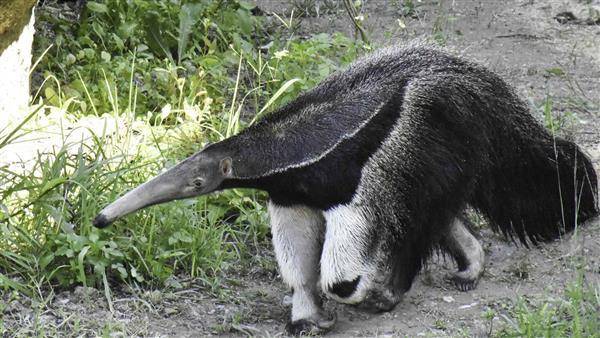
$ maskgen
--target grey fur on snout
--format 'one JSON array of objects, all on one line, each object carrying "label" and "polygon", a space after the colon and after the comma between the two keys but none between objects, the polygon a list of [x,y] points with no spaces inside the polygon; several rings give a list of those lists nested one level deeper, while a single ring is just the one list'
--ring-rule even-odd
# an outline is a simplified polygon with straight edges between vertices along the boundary
[{"label": "grey fur on snout", "polygon": [[222,182],[227,178],[231,178],[233,174],[233,165],[231,157],[217,152],[211,152],[208,146],[204,149],[182,161],[170,169],[147,182],[135,188],[104,208],[93,221],[93,225],[100,228],[106,227],[116,220],[129,214],[146,207],[175,200],[194,197],[206,194],[219,189]]},{"label": "grey fur on snout", "polygon": [[188,179],[187,175],[183,174],[187,170],[182,170],[181,166],[184,162],[147,182],[135,188],[104,208],[96,217],[93,221],[93,225],[99,228],[103,228],[111,224],[116,220],[136,211],[146,207],[174,200],[187,198],[199,195],[201,193],[194,180]]}]

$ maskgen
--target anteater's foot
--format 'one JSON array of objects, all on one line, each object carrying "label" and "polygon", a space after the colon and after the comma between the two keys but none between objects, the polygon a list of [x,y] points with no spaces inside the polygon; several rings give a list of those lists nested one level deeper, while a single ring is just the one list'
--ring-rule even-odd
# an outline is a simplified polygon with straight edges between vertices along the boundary
[{"label": "anteater's foot", "polygon": [[468,229],[460,218],[456,218],[450,226],[449,232],[442,242],[455,259],[459,267],[459,271],[450,275],[449,278],[456,286],[460,291],[467,291],[475,289],[480,278],[484,270],[485,257],[483,249],[479,242]]},{"label": "anteater's foot", "polygon": [[320,314],[314,316],[310,318],[306,318],[288,322],[286,326],[286,330],[288,334],[295,336],[306,335],[321,335],[331,330],[336,322],[336,315],[328,315]]},{"label": "anteater's foot", "polygon": [[458,290],[466,292],[475,289],[479,281],[479,277],[473,278],[471,271],[460,271],[450,274],[447,278],[454,284]]},{"label": "anteater's foot", "polygon": [[375,289],[373,290],[369,290],[364,300],[359,303],[355,305],[358,309],[371,313],[377,313],[388,312],[394,309],[396,305],[400,302],[402,297],[397,295],[396,293],[389,290],[379,290]]}]

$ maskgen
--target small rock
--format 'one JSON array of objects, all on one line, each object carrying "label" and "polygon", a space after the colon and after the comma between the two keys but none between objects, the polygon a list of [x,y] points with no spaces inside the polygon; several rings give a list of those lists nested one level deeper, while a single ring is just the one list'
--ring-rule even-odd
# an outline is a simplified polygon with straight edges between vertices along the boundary
[{"label": "small rock", "polygon": [[443,296],[443,298],[442,298],[444,302],[451,303],[455,301],[455,299],[451,296]]},{"label": "small rock", "polygon": [[91,298],[97,297],[99,295],[99,291],[97,289],[90,287],[81,286],[77,286],[73,292],[73,294],[76,298],[80,299]]},{"label": "small rock", "polygon": [[157,290],[153,290],[155,291],[146,292],[147,299],[151,302],[155,304],[160,302],[162,299],[163,298],[161,292]]},{"label": "small rock", "polygon": [[177,309],[169,307],[165,308],[164,311],[165,315],[169,316],[175,314],[177,314],[179,311]]},{"label": "small rock", "polygon": [[470,308],[477,305],[479,303],[475,302],[474,303],[463,305],[458,308],[461,309],[465,309]]}]

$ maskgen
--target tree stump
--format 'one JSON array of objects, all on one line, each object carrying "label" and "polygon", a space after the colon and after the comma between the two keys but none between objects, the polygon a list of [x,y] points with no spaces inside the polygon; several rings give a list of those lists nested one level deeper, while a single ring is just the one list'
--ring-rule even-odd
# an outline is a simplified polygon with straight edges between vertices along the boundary
[{"label": "tree stump", "polygon": [[36,0],[0,0],[0,130],[6,127],[10,121],[20,120],[26,114],[30,96],[29,79],[31,64],[31,54],[34,31],[34,17],[33,10]]}]

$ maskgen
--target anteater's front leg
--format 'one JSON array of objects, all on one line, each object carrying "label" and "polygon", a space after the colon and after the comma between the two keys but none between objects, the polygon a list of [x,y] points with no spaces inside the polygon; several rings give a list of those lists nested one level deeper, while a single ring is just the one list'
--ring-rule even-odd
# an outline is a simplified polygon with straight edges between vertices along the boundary
[{"label": "anteater's front leg", "polygon": [[317,285],[319,278],[319,262],[322,249],[325,227],[325,222],[322,211],[299,205],[289,206],[280,206],[270,201],[268,209],[271,221],[271,229],[273,237],[273,243],[282,278],[293,289],[293,298],[291,316],[291,321],[287,324],[286,329],[290,334],[317,334],[325,332],[331,328],[336,321],[324,313]]}]

